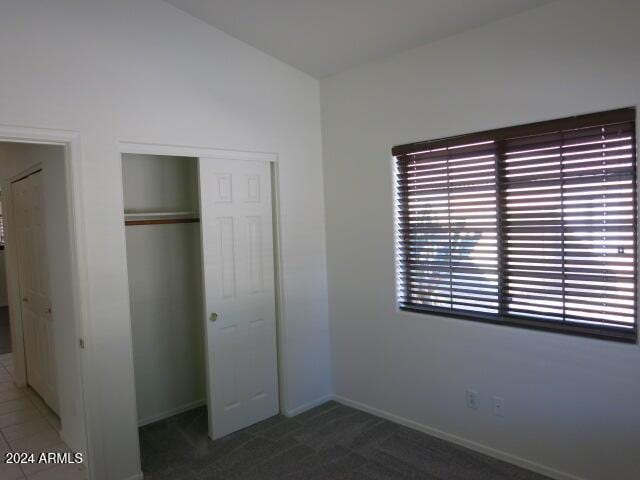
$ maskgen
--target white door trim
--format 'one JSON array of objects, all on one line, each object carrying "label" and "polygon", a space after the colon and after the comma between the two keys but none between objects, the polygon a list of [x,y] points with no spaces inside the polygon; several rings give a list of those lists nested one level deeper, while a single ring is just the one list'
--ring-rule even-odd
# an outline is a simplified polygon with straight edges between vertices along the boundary
[{"label": "white door trim", "polygon": [[[78,339],[83,338],[85,345],[90,347],[91,339],[88,315],[87,269],[82,184],[82,171],[81,146],[79,133],[74,131],[0,125],[0,141],[33,144],[57,145],[65,147],[65,166],[68,186],[67,197],[70,210],[72,275],[70,286],[74,301],[74,319],[75,335]],[[98,445],[101,438],[98,419],[89,414],[89,406],[94,404],[86,386],[90,377],[88,355],[78,347],[76,359],[81,373],[81,396],[78,400],[84,413],[86,448],[86,465],[89,478],[93,477],[94,472],[103,471],[104,462],[100,462],[100,456],[96,454],[102,450]],[[24,351],[22,347],[22,330],[19,325],[11,334],[21,341],[13,342],[17,347],[13,352],[22,358],[16,364],[16,382],[23,385],[27,382],[24,361]],[[10,287],[9,302],[20,309],[19,289]],[[11,262],[9,257],[15,256],[15,252],[7,251],[7,269]],[[10,231],[7,234],[13,238],[14,232]],[[64,429],[60,435],[64,437]],[[22,315],[15,315],[17,319]]]},{"label": "white door trim", "polygon": [[289,415],[287,381],[287,369],[286,354],[284,296],[282,268],[281,221],[278,154],[271,152],[256,152],[209,147],[146,143],[127,141],[118,141],[118,150],[120,154],[134,154],[163,155],[198,158],[202,157],[232,160],[248,160],[269,162],[271,166],[272,178],[272,195],[274,226],[274,248],[276,299],[276,318],[279,392],[279,407],[282,414]]},{"label": "white door trim", "polygon": [[187,157],[201,157],[216,158],[232,160],[247,160],[271,162],[278,162],[278,156],[276,153],[266,152],[257,152],[228,149],[224,149],[209,147],[199,147],[175,145],[146,143],[140,143],[125,141],[119,142],[119,150],[121,154],[138,154],[161,155]]}]

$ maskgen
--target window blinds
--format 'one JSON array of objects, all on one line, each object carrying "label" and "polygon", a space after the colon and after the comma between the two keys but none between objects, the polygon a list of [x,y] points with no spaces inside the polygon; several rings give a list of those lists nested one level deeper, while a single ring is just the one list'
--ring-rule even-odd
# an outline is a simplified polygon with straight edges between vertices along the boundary
[{"label": "window blinds", "polygon": [[424,312],[435,312],[494,322],[629,340],[636,339],[636,197],[635,110],[620,110],[491,131],[429,142],[394,147],[396,173],[398,294],[399,308]]}]

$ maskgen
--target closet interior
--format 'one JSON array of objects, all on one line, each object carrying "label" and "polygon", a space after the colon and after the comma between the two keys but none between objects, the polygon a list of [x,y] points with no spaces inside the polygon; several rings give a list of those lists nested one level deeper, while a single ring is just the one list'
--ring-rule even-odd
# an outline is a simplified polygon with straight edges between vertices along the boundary
[{"label": "closet interior", "polygon": [[122,161],[124,196],[126,243],[138,419],[140,426],[154,422],[206,404],[205,338],[202,293],[202,264],[198,185],[198,164],[195,158],[133,154],[123,154]]}]

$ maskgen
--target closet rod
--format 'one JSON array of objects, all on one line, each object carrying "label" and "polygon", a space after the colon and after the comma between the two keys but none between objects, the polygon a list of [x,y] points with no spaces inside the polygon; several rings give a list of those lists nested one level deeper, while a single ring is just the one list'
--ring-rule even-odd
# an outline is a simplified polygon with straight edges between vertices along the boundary
[{"label": "closet rod", "polygon": [[125,220],[125,226],[149,225],[168,224],[193,223],[199,223],[201,219],[197,218],[180,218],[178,219],[165,219],[143,220]]}]

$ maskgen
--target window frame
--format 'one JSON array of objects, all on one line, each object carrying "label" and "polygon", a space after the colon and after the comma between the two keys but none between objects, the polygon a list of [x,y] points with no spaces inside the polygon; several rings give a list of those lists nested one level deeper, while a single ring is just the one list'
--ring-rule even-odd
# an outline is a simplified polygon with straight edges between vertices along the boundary
[{"label": "window frame", "polygon": [[[399,228],[398,214],[403,205],[398,190],[398,157],[423,151],[449,147],[462,141],[469,144],[494,140],[497,146],[501,143],[513,138],[545,134],[557,131],[570,130],[616,123],[632,123],[634,128],[632,144],[633,148],[634,173],[632,198],[633,206],[634,286],[634,325],[632,330],[622,331],[605,325],[597,327],[587,327],[578,325],[517,317],[499,312],[502,296],[498,297],[498,314],[468,313],[435,306],[426,306],[422,308],[403,306],[401,301],[402,289],[400,283],[404,277],[401,271],[401,262],[396,251],[395,266],[396,292],[395,301],[397,311],[467,320],[496,325],[501,325],[578,336],[595,338],[636,344],[638,340],[639,306],[640,291],[638,273],[638,262],[640,258],[638,254],[638,189],[637,132],[636,111],[635,106],[608,111],[509,127],[501,128],[431,140],[399,145],[392,148],[392,161],[394,200],[394,238],[396,246],[404,243]],[[504,280],[503,271],[506,261],[503,257],[504,241],[501,237],[502,233],[501,223],[503,222],[500,192],[500,154],[496,154],[496,187],[497,243],[498,255],[497,259],[498,281],[499,286]]]}]

